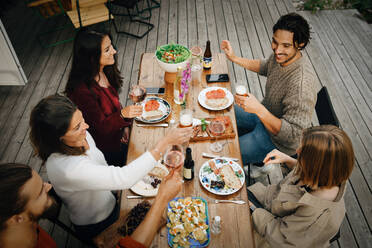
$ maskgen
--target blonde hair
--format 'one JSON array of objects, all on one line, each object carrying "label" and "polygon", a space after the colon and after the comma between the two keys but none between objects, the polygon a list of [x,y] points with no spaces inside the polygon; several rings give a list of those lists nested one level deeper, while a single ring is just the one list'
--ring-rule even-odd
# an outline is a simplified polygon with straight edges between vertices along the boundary
[{"label": "blonde hair", "polygon": [[338,186],[349,178],[352,172],[355,157],[351,141],[344,131],[335,126],[329,125],[324,125],[320,126],[312,127],[304,130],[298,160],[298,164],[295,172],[299,175],[302,182],[311,188],[318,187],[330,188],[334,186]]}]

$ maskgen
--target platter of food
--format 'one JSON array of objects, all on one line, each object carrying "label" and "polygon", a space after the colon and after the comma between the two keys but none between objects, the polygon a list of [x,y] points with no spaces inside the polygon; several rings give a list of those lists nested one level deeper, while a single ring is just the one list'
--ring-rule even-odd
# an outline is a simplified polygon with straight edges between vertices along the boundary
[{"label": "platter of food", "polygon": [[234,138],[236,134],[235,132],[229,116],[217,116],[213,118],[206,118],[201,120],[200,124],[194,125],[193,126],[193,133],[191,137],[190,141],[198,141],[216,139],[221,139]]},{"label": "platter of food", "polygon": [[208,206],[206,201],[200,197],[176,197],[168,203],[167,214],[168,243],[170,247],[178,248],[183,247],[205,247],[209,245],[210,240],[210,236],[208,212]]},{"label": "platter of food", "polygon": [[167,168],[162,164],[159,162],[148,174],[133,186],[132,186],[131,190],[135,193],[142,196],[149,197],[156,196],[158,191],[159,184],[160,184],[162,179],[167,176],[169,172]]},{"label": "platter of food", "polygon": [[198,100],[201,106],[209,110],[223,110],[231,106],[234,100],[233,96],[230,91],[225,88],[221,87],[209,87],[204,89],[199,93]]},{"label": "platter of food", "polygon": [[159,97],[147,97],[142,103],[143,108],[143,112],[141,117],[136,117],[135,119],[142,122],[147,123],[157,123],[162,121],[168,117],[171,112],[171,107],[169,103],[165,100]]},{"label": "platter of food", "polygon": [[244,185],[245,179],[245,175],[241,166],[237,163],[229,159],[225,158],[216,158],[208,161],[204,163],[201,167],[199,171],[199,179],[203,187],[210,192],[219,195],[229,195],[234,193],[238,191]]}]

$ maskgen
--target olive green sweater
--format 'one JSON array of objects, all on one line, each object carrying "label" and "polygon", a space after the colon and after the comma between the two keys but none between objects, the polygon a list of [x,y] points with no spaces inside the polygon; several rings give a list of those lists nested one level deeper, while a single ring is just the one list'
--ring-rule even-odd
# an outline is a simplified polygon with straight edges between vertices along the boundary
[{"label": "olive green sweater", "polygon": [[295,154],[300,141],[301,135],[304,128],[310,127],[316,101],[316,76],[312,66],[308,60],[303,56],[298,60],[287,66],[283,67],[278,64],[273,54],[267,59],[261,61],[259,74],[267,77],[265,95],[262,104],[274,115],[281,120],[281,128],[278,135],[270,134],[273,142],[279,150],[289,155]]}]

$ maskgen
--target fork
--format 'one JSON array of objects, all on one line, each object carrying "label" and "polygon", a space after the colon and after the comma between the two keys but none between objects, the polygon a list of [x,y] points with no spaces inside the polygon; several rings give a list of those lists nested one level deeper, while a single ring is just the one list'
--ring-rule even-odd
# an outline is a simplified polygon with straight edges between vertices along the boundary
[{"label": "fork", "polygon": [[216,204],[221,203],[233,203],[240,204],[244,204],[247,202],[240,200],[215,200],[215,202]]}]

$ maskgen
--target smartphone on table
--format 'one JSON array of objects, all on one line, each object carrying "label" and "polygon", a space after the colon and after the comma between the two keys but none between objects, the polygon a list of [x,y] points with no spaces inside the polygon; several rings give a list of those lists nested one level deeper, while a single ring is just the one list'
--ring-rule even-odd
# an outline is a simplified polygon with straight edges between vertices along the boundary
[{"label": "smartphone on table", "polygon": [[206,79],[208,83],[217,82],[229,82],[229,78],[228,74],[208,74],[210,75],[206,75]]},{"label": "smartphone on table", "polygon": [[165,88],[153,87],[148,87],[150,88],[146,88],[146,93],[149,95],[153,94],[154,95],[160,95],[165,94]]}]

